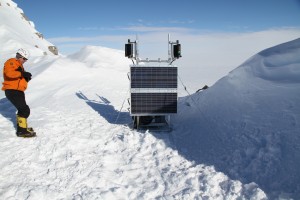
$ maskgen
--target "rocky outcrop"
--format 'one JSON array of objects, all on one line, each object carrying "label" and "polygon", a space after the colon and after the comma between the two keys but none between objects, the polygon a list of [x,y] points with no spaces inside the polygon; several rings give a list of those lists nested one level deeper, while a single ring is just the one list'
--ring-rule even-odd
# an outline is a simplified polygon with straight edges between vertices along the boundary
[{"label": "rocky outcrop", "polygon": [[56,46],[48,46],[48,50],[54,54],[54,55],[58,55],[58,50]]},{"label": "rocky outcrop", "polygon": [[44,39],[44,37],[42,33],[37,32],[35,33],[39,38]]}]

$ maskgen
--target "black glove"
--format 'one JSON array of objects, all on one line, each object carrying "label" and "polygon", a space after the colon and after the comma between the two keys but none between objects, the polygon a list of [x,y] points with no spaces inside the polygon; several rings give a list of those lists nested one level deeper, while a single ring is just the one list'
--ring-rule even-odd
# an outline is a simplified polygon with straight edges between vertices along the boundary
[{"label": "black glove", "polygon": [[15,70],[21,72],[22,74],[23,70],[20,66]]},{"label": "black glove", "polygon": [[24,71],[23,73],[22,71],[22,75],[27,82],[29,82],[31,80],[32,74],[29,72]]},{"label": "black glove", "polygon": [[29,72],[24,71],[20,66],[15,70],[21,72],[21,76],[28,82],[31,80],[32,74]]}]

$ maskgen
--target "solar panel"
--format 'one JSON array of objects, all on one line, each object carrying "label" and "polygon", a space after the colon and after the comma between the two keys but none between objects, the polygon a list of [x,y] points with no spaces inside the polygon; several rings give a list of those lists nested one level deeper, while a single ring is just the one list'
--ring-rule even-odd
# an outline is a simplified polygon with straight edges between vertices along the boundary
[{"label": "solar panel", "polygon": [[136,115],[149,115],[175,113],[177,113],[177,67],[148,67],[132,66],[130,72],[131,70],[131,114]]},{"label": "solar panel", "polygon": [[177,67],[131,67],[131,88],[177,88]]},{"label": "solar panel", "polygon": [[177,113],[177,93],[132,93],[131,96],[131,113],[134,114],[162,114],[173,113]]}]

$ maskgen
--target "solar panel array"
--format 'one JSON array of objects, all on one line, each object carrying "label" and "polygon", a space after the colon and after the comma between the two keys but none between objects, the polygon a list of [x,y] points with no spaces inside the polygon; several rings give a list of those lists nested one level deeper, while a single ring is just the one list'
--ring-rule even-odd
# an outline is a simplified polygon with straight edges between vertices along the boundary
[{"label": "solar panel array", "polygon": [[131,88],[176,88],[177,90],[177,67],[131,67]]},{"label": "solar panel array", "polygon": [[137,115],[150,114],[160,114],[177,113],[177,75],[178,77],[177,67],[144,67],[136,66],[131,68],[131,114]]}]

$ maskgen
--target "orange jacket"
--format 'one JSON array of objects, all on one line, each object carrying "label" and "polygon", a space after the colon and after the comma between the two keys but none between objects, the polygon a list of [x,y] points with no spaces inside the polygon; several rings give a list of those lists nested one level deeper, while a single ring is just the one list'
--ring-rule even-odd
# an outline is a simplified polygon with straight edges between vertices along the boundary
[{"label": "orange jacket", "polygon": [[20,62],[20,61],[15,58],[11,58],[5,62],[3,70],[3,74],[4,80],[2,90],[10,89],[22,91],[25,91],[27,87],[27,82],[22,76],[21,72],[16,70],[20,67],[21,67],[24,72],[24,70],[23,66]]}]

